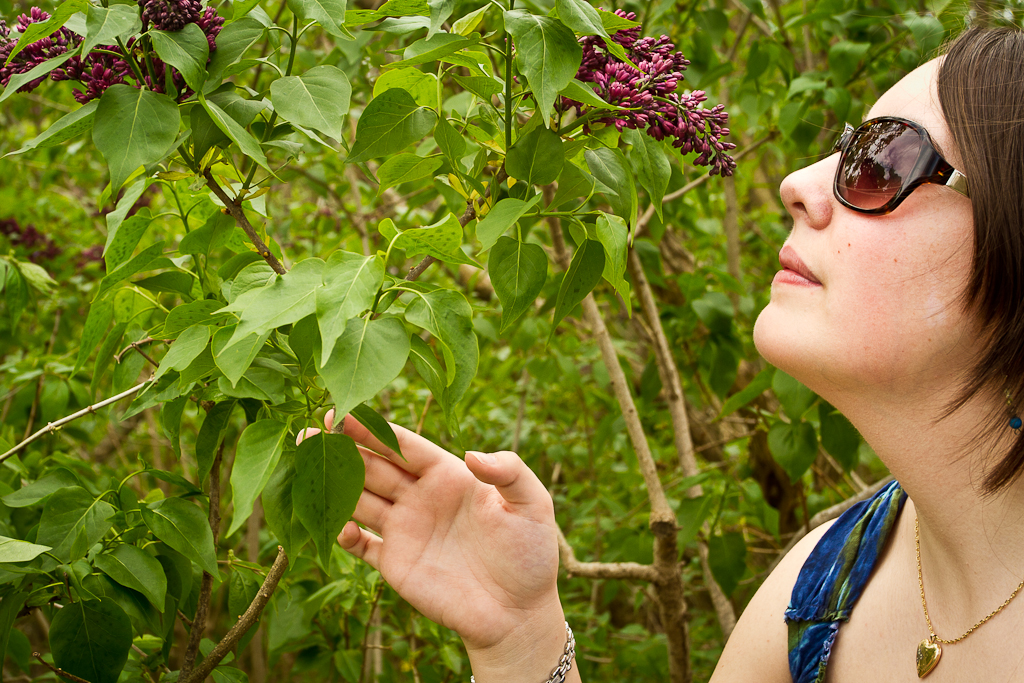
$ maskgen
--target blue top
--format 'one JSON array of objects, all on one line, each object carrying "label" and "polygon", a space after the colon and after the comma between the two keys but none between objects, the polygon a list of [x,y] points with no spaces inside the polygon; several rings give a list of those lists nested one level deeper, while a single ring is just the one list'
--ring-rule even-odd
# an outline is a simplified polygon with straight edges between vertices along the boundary
[{"label": "blue top", "polygon": [[819,541],[806,560],[795,583],[785,616],[788,626],[789,663],[793,683],[823,683],[830,654],[841,622],[847,621],[871,574],[907,496],[897,482],[893,481],[867,500],[857,503],[841,515]]}]

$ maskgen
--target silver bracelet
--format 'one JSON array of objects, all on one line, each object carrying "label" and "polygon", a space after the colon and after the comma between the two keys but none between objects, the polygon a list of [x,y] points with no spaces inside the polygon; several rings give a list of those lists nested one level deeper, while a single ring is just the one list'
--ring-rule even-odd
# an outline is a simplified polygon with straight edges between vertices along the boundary
[{"label": "silver bracelet", "polygon": [[[567,621],[565,627],[567,638],[565,647],[558,664],[544,683],[564,683],[566,676],[572,667],[572,662],[575,657],[575,641],[573,633]],[[475,683],[475,677],[472,675],[470,683]]]}]

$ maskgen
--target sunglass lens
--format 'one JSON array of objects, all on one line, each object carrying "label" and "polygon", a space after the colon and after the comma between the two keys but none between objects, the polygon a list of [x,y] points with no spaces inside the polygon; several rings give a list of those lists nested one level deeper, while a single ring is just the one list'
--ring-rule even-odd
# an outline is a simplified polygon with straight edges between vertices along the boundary
[{"label": "sunglass lens", "polygon": [[855,131],[847,147],[838,183],[838,190],[843,199],[856,207],[869,210],[881,208],[897,195],[913,172],[919,158],[922,144],[920,134],[912,128],[898,121],[876,121]]}]

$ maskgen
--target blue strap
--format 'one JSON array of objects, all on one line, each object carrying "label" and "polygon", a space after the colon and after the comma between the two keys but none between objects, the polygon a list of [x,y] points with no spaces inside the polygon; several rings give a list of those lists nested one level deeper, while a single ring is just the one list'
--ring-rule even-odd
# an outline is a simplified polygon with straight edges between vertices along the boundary
[{"label": "blue strap", "polygon": [[819,541],[806,560],[795,583],[785,616],[789,629],[789,661],[793,683],[821,683],[824,679],[827,662],[841,622],[848,620],[851,611],[866,584],[907,496],[894,480],[868,500],[857,503],[841,515]]}]

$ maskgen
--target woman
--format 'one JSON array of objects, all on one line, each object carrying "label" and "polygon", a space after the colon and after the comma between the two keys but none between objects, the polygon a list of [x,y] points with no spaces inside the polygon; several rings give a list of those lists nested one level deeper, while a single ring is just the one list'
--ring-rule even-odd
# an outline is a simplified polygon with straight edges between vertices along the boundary
[{"label": "woman", "polygon": [[[912,72],[878,100],[864,125],[846,134],[835,154],[786,178],[780,192],[795,226],[781,253],[770,302],[754,326],[755,344],[767,360],[801,380],[848,416],[899,481],[834,523],[814,530],[789,553],[748,604],[717,666],[714,681],[910,681],[925,673],[934,681],[1024,681],[1024,652],[1016,637],[1024,623],[1024,599],[1013,601],[1024,574],[1024,485],[1019,477],[1024,451],[1015,406],[1024,394],[1024,95],[1024,33],[969,30],[941,57]],[[366,452],[366,490],[351,521],[338,539],[343,548],[378,568],[393,587],[423,614],[462,635],[478,682],[537,683],[548,680],[568,645],[556,584],[558,557],[552,501],[538,478],[513,453],[468,453],[464,462],[412,433],[396,427],[407,462],[397,457],[351,419],[345,432],[382,457]],[[563,680],[580,681],[574,668]]]}]

